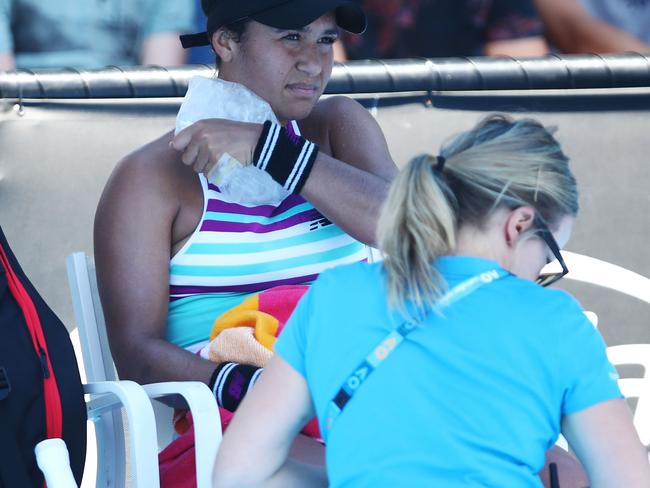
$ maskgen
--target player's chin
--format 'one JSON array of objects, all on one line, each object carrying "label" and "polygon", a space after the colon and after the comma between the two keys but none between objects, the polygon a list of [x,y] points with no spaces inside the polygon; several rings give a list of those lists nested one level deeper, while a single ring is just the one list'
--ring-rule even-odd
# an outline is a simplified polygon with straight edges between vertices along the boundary
[{"label": "player's chin", "polygon": [[283,111],[282,118],[286,120],[301,120],[306,118],[310,115],[314,108],[318,100],[309,101],[311,100],[301,100],[299,101],[295,101],[292,103],[285,106]]}]

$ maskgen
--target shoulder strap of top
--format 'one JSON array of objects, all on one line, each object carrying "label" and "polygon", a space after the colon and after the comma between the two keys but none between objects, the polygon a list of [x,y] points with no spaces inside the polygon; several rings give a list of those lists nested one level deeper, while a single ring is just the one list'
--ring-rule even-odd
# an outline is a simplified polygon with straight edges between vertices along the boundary
[{"label": "shoulder strap of top", "polygon": [[297,121],[293,120],[291,120],[287,125],[287,129],[295,135],[297,136],[301,136],[301,134]]}]

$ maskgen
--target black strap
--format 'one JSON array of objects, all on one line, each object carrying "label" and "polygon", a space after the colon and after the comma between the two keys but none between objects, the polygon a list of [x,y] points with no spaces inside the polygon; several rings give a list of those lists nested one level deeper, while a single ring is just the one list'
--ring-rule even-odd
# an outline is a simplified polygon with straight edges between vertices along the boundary
[{"label": "black strap", "polygon": [[13,422],[11,421],[8,403],[11,391],[11,385],[8,376],[4,367],[0,367],[0,477],[1,483],[6,488],[20,488],[32,486],[32,483],[28,477],[27,470],[19,450],[16,434]]},{"label": "black strap", "polygon": [[180,40],[182,47],[186,49],[190,48],[203,46],[210,45],[210,39],[207,32],[200,32],[200,33],[180,35]]}]

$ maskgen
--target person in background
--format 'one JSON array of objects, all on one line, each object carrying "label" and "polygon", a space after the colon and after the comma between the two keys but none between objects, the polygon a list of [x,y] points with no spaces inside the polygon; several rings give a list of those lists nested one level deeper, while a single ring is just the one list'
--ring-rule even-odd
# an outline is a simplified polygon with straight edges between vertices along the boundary
[{"label": "person in background", "polygon": [[416,0],[363,0],[362,3],[369,16],[367,32],[361,37],[344,36],[342,50],[345,54],[336,60],[352,59],[469,56],[487,55],[532,56],[545,54],[548,50],[543,34],[543,27],[531,0],[442,0],[438,1]]},{"label": "person in background", "polygon": [[[650,464],[634,427],[631,414],[618,388],[616,371],[607,358],[604,342],[575,299],[562,290],[546,288],[568,272],[559,252],[569,239],[578,210],[578,191],[566,157],[551,132],[533,119],[512,120],[495,114],[453,140],[435,157],[425,155],[413,159],[394,181],[379,219],[377,240],[386,260],[375,264],[356,263],[323,272],[304,296],[275,344],[275,354],[255,388],[245,397],[220,446],[214,472],[215,487],[276,486],[387,487],[537,487],[546,452],[562,431],[584,465],[593,488],[647,488],[650,484]],[[288,448],[304,422],[316,413],[325,440],[328,481],[287,459]],[[553,274],[540,274],[544,265],[557,259],[563,270]],[[560,477],[560,487],[587,486],[568,483]]]},{"label": "person in background", "polygon": [[47,68],[99,68],[111,65],[119,66],[142,65],[174,66],[184,64],[186,60],[186,54],[178,42],[178,34],[192,31],[195,6],[193,0],[65,0],[51,1],[29,0],[0,0],[0,70]]},{"label": "person in background", "polygon": [[[198,46],[194,47],[189,50],[189,64],[201,64],[214,65],[216,60],[216,55],[211,46],[203,45],[205,46]],[[207,20],[207,17],[202,8],[201,4],[201,0],[194,0],[195,7],[194,30],[199,31],[205,28]]]},{"label": "person in background", "polygon": [[548,40],[563,53],[606,53],[629,52],[650,53],[650,0],[534,0],[544,22]]}]

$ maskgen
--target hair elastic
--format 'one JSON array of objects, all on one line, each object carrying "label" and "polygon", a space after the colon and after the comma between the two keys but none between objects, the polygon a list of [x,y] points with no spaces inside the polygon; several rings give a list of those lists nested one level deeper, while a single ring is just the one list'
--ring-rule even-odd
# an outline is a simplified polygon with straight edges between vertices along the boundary
[{"label": "hair elastic", "polygon": [[434,171],[440,174],[442,174],[446,161],[445,157],[441,155],[436,156],[436,158],[437,163],[434,168]]}]

